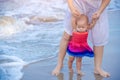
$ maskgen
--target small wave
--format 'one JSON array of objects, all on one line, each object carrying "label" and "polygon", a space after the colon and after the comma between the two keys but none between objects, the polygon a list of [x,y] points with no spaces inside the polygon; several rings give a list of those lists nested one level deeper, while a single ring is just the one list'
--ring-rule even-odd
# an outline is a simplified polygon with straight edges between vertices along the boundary
[{"label": "small wave", "polygon": [[62,18],[54,17],[41,17],[37,16],[33,16],[28,19],[30,20],[25,22],[28,24],[41,24],[41,22],[55,22],[63,20],[63,16],[60,17]]},{"label": "small wave", "polygon": [[0,66],[0,80],[20,80],[22,78],[23,74],[21,71],[23,67],[22,66],[12,67],[6,67]]},{"label": "small wave", "polygon": [[19,0],[21,1],[17,0],[0,0],[0,11],[12,10],[18,8],[26,3],[27,0]]},{"label": "small wave", "polygon": [[28,25],[23,21],[19,19],[18,20],[14,18],[11,16],[1,16],[0,19],[0,37],[3,38],[9,37],[13,35],[14,34],[25,31],[27,28],[28,30]]},{"label": "small wave", "polygon": [[14,56],[0,55],[0,80],[20,80],[22,78],[23,74],[21,71],[22,70],[24,65],[26,65],[26,62],[25,62],[19,58]]},{"label": "small wave", "polygon": [[[26,65],[26,62],[24,62],[23,60],[15,56],[0,55],[0,61],[1,61],[0,66],[18,66],[18,65],[22,65],[23,66]],[[5,61],[6,60],[6,62],[2,63],[2,61]],[[2,64],[1,63],[2,63]]]}]

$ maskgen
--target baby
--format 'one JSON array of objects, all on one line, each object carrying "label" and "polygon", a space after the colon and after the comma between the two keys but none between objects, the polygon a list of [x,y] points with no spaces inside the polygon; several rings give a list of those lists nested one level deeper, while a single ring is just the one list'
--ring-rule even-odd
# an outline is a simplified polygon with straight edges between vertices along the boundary
[{"label": "baby", "polygon": [[95,23],[93,20],[91,24],[89,24],[88,17],[84,15],[82,15],[78,18],[73,17],[72,19],[72,23],[73,29],[72,37],[68,45],[67,51],[70,56],[69,57],[68,63],[69,71],[72,72],[73,72],[72,65],[75,58],[76,58],[76,63],[77,73],[81,75],[83,75],[83,73],[81,71],[82,57],[86,56],[89,57],[93,57],[94,55],[93,51],[92,50],[89,46],[87,42],[88,34],[88,30],[92,28],[95,24]]}]

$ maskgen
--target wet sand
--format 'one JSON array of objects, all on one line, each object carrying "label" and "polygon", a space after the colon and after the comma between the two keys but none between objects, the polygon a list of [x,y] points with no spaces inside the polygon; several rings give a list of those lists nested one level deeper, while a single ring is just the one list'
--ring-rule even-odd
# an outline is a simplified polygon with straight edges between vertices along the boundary
[{"label": "wet sand", "polygon": [[[119,71],[120,65],[119,59],[120,57],[120,50],[119,45],[120,47],[120,41],[119,43],[120,39],[119,35],[120,33],[120,11],[112,11],[108,12],[109,16],[110,32],[110,38],[109,43],[105,46],[105,50],[103,59],[103,63],[102,66],[104,70],[108,71],[111,75],[111,77],[107,78],[102,78],[101,76],[97,75],[96,76],[93,72],[94,66],[93,58],[89,60],[89,58],[87,61],[85,57],[83,60],[82,70],[85,74],[85,75],[81,77],[82,76],[80,76],[75,73],[76,72],[75,70],[74,74],[69,73],[67,65],[67,55],[64,61],[64,66],[60,74],[56,77],[51,75],[51,71],[55,68],[57,61],[57,57],[47,60],[37,62],[24,67],[25,68],[21,71],[25,74],[23,74],[23,78],[20,80],[120,80],[120,75],[119,77],[120,73]],[[75,64],[74,62],[73,68],[75,69]]]}]

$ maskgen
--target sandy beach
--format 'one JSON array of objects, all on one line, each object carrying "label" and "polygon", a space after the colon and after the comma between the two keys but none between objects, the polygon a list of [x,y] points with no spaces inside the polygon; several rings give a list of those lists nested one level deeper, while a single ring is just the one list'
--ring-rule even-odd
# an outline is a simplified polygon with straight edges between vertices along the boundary
[{"label": "sandy beach", "polygon": [[[93,73],[94,65],[93,58],[87,61],[85,59],[87,58],[84,58],[82,67],[82,71],[86,74],[83,76],[82,77],[76,74],[76,70],[73,74],[69,73],[67,65],[67,60],[68,62],[67,57],[68,57],[67,55],[64,61],[64,66],[60,74],[56,77],[57,76],[52,76],[51,73],[54,68],[55,68],[57,61],[57,56],[51,59],[48,59],[31,64],[24,67],[22,71],[23,73],[23,78],[20,80],[120,80],[120,75],[119,77],[120,73],[119,70],[120,66],[120,62],[118,61],[120,57],[120,47],[119,49],[120,41],[119,43],[120,37],[119,38],[120,30],[120,11],[109,11],[108,13],[110,28],[110,32],[109,43],[105,46],[105,50],[103,59],[103,63],[102,66],[104,70],[108,71],[111,75],[112,76],[108,78],[104,78],[98,75],[96,75]],[[73,67],[75,70],[75,65]]]}]

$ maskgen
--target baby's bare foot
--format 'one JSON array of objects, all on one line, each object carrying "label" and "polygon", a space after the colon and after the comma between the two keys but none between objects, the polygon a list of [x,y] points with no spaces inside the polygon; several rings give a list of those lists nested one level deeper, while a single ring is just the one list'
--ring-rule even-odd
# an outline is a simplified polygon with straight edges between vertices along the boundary
[{"label": "baby's bare foot", "polygon": [[101,75],[103,77],[110,77],[110,74],[107,72],[101,69],[97,69],[93,71],[95,72],[93,73]]},{"label": "baby's bare foot", "polygon": [[83,76],[85,74],[79,70],[78,72],[77,70],[77,74]]}]

